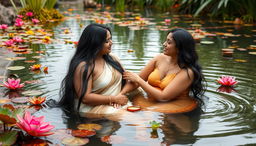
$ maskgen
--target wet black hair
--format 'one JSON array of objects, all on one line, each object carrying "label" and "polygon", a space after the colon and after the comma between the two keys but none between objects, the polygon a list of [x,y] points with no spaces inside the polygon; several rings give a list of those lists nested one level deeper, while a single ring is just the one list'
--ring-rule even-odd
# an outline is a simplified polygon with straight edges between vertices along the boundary
[{"label": "wet black hair", "polygon": [[194,74],[194,78],[191,85],[190,90],[195,98],[199,100],[202,104],[202,102],[201,98],[204,93],[206,89],[206,82],[204,77],[202,73],[202,69],[198,61],[198,55],[196,51],[195,45],[195,41],[192,36],[187,30],[180,28],[176,28],[168,32],[169,33],[167,34],[172,33],[173,40],[174,40],[176,44],[176,48],[178,49],[178,64],[181,69],[192,69],[192,70]]},{"label": "wet black hair", "polygon": [[[58,103],[58,106],[60,106],[64,108],[69,111],[71,111],[75,110],[75,98],[79,98],[79,102],[77,108],[78,112],[83,98],[87,90],[88,81],[90,77],[91,77],[94,70],[96,57],[98,54],[103,48],[103,46],[106,41],[107,35],[107,31],[111,32],[109,28],[103,25],[97,24],[89,24],[84,30],[79,40],[78,45],[76,49],[76,51],[70,62],[68,71],[64,79],[62,80],[60,92],[60,99]],[[86,62],[84,66],[83,66],[81,70],[82,74],[82,90],[81,95],[78,96],[75,89],[74,84],[74,76],[76,69],[81,62]],[[104,54],[106,55],[103,55],[104,60],[109,64],[115,69],[121,73],[125,72],[119,62],[112,58],[109,54]],[[124,86],[124,79],[122,82]],[[91,71],[89,71],[89,68],[91,68]]]}]

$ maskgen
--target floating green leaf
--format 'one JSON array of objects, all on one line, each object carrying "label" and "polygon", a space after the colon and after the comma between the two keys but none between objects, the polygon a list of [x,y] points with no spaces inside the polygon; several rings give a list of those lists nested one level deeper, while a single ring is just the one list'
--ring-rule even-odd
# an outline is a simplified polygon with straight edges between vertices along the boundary
[{"label": "floating green leaf", "polygon": [[16,141],[17,140],[18,132],[16,131],[8,131],[6,132],[5,132],[1,134],[0,135],[0,142],[3,146],[7,145],[5,146],[13,145]]}]

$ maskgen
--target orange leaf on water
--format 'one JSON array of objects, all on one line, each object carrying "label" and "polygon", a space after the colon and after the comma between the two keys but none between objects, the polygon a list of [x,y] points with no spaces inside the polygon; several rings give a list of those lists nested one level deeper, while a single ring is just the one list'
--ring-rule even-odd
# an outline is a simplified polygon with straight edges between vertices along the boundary
[{"label": "orange leaf on water", "polygon": [[83,138],[85,137],[89,137],[94,135],[97,133],[95,131],[85,130],[72,130],[71,135],[72,133],[72,136]]},{"label": "orange leaf on water", "polygon": [[11,101],[9,98],[0,98],[0,104],[3,103],[7,103]]},{"label": "orange leaf on water", "polygon": [[86,124],[79,124],[77,128],[83,130],[81,129],[86,130],[90,130],[90,131],[94,130],[98,130],[102,129],[102,126],[98,124],[90,123]]},{"label": "orange leaf on water", "polygon": [[4,114],[0,114],[0,121],[1,121],[6,124],[15,124],[17,122],[16,119]]},{"label": "orange leaf on water", "polygon": [[89,141],[90,140],[86,138],[82,138],[70,137],[66,137],[68,138],[63,138],[62,141],[63,144],[66,145],[84,145],[88,143]]}]

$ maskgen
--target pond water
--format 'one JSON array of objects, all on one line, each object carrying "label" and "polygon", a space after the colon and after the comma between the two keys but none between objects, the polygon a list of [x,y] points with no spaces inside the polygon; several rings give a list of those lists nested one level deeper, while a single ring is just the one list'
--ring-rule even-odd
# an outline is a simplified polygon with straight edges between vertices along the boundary
[{"label": "pond water", "polygon": [[[146,131],[150,137],[136,138],[136,125],[127,121],[114,122],[110,120],[92,121],[103,125],[105,130],[101,135],[91,137],[88,145],[108,145],[102,142],[99,137],[110,134],[115,135],[117,140],[112,145],[168,145],[172,144],[183,145],[233,145],[256,144],[256,78],[255,74],[256,70],[256,56],[249,53],[256,51],[247,49],[251,45],[256,45],[256,27],[252,25],[235,26],[231,23],[224,23],[217,21],[205,21],[198,19],[192,19],[187,16],[164,14],[147,11],[140,16],[148,19],[152,24],[146,26],[141,30],[134,30],[138,27],[132,28],[116,25],[117,21],[106,24],[111,28],[113,43],[112,52],[120,58],[123,65],[127,70],[139,72],[148,61],[157,54],[162,52],[162,45],[167,32],[159,29],[165,29],[164,19],[168,18],[172,20],[171,24],[166,27],[169,29],[175,26],[192,29],[191,24],[202,24],[201,29],[214,34],[226,33],[226,34],[203,38],[201,41],[213,41],[214,43],[208,45],[197,43],[196,47],[198,52],[203,71],[208,84],[204,100],[205,105],[201,108],[203,112],[195,111],[191,113],[175,115],[170,115],[159,113],[141,111],[136,113],[142,116],[147,117],[149,122],[154,120],[161,123],[163,126],[156,131],[152,131],[149,127]],[[69,61],[75,49],[74,44],[66,44],[64,40],[78,41],[84,27],[93,22],[92,16],[97,17],[103,16],[106,14],[94,11],[83,11],[81,5],[74,3],[64,3],[59,8],[70,17],[53,29],[54,35],[54,39],[59,40],[51,44],[43,45],[31,45],[33,51],[45,51],[36,62],[49,67],[49,74],[31,72],[27,69],[31,64],[20,61],[14,61],[13,66],[20,65],[25,66],[27,70],[15,71],[10,71],[10,74],[17,74],[23,81],[30,80],[40,80],[40,83],[32,84],[27,84],[24,90],[40,90],[47,99],[59,99],[58,93],[61,81],[66,73]],[[34,114],[38,116],[42,115],[46,116],[45,121],[48,121],[55,126],[55,129],[70,128],[74,128],[80,123],[88,122],[89,119],[80,119],[70,118],[60,109],[53,109],[43,108]],[[227,75],[234,76],[240,82],[233,88],[218,88],[221,86],[215,81],[222,75]],[[223,57],[221,51],[224,48],[234,48],[234,52],[233,57]],[[37,53],[33,53],[19,56],[25,56],[29,61],[34,56],[41,55]],[[136,16],[132,14],[127,14],[126,19]],[[63,33],[67,28],[71,32],[67,34]],[[12,96],[17,93],[7,93],[6,96]],[[112,17],[119,18],[114,13],[110,13]],[[75,10],[66,11],[71,8]],[[234,34],[232,36],[227,33]]]}]

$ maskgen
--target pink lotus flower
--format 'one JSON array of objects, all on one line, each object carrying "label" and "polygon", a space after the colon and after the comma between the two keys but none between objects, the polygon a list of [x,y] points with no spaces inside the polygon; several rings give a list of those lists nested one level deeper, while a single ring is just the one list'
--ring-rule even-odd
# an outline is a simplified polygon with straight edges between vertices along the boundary
[{"label": "pink lotus flower", "polygon": [[21,20],[22,21],[17,21],[15,22],[15,26],[20,27],[25,23]]},{"label": "pink lotus flower", "polygon": [[38,19],[32,19],[32,21],[35,25],[36,24],[40,22]]},{"label": "pink lotus flower", "polygon": [[18,18],[23,18],[23,15],[17,15]]},{"label": "pink lotus flower", "polygon": [[28,12],[27,11],[26,16],[31,17],[33,16],[33,12]]},{"label": "pink lotus flower", "polygon": [[17,18],[16,17],[15,22],[21,22],[23,20],[21,18]]},{"label": "pink lotus flower", "polygon": [[12,39],[14,42],[21,43],[25,41],[19,37],[15,37]]},{"label": "pink lotus flower", "polygon": [[171,19],[165,19],[165,21],[164,19],[165,23],[169,24],[171,21]]},{"label": "pink lotus flower", "polygon": [[37,137],[44,136],[48,136],[53,134],[55,133],[51,132],[49,131],[54,128],[54,126],[49,124],[49,122],[43,122],[44,120],[44,116],[38,117],[33,116],[29,113],[31,112],[26,111],[23,117],[23,118],[17,115],[19,122],[16,123],[17,126],[28,133],[29,135]]},{"label": "pink lotus flower", "polygon": [[2,24],[1,26],[0,24],[0,29],[4,30],[8,28],[8,25],[6,24]]},{"label": "pink lotus flower", "polygon": [[20,84],[20,79],[16,79],[16,80],[13,78],[8,78],[8,82],[3,82],[5,87],[6,87],[12,90],[16,90],[16,89],[24,87],[24,84]]},{"label": "pink lotus flower", "polygon": [[5,41],[4,44],[6,46],[12,46],[14,44],[13,40],[7,40],[9,41]]},{"label": "pink lotus flower", "polygon": [[218,83],[224,86],[232,86],[238,83],[235,79],[235,77],[229,76],[222,76],[217,80],[218,82]]}]

